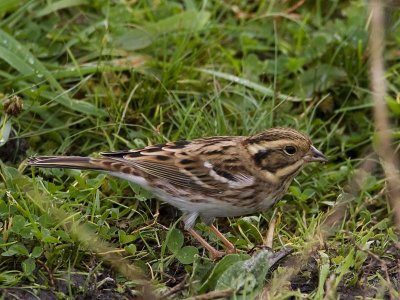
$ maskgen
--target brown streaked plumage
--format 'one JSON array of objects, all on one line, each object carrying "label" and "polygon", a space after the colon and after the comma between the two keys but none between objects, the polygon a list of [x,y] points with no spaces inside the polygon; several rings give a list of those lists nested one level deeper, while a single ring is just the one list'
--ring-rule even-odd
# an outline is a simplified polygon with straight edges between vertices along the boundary
[{"label": "brown streaked plumage", "polygon": [[72,156],[44,156],[31,158],[27,163],[32,166],[98,170],[137,183],[163,200],[180,209],[184,215],[185,228],[209,250],[214,257],[223,255],[212,247],[193,230],[193,225],[198,217],[208,224],[230,251],[234,251],[234,247],[212,224],[214,218],[239,216],[259,212],[267,209],[283,196],[291,182],[308,162],[326,162],[325,156],[314,147],[308,137],[294,129],[272,128],[252,136],[222,136],[202,138],[189,141],[170,142],[146,147],[142,149],[102,153],[105,158],[76,157]]}]

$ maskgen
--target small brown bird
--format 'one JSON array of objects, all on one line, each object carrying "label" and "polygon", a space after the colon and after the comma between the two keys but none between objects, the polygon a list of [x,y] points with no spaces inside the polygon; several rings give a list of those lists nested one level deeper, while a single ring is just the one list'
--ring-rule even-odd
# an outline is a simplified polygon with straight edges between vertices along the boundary
[{"label": "small brown bird", "polygon": [[246,215],[266,210],[283,196],[293,179],[308,162],[327,162],[326,157],[314,147],[307,136],[293,129],[272,128],[251,136],[221,136],[201,138],[190,141],[171,142],[149,146],[141,149],[101,153],[105,158],[97,158],[70,156],[41,156],[31,158],[27,163],[32,166],[98,170],[135,183],[152,192],[161,199],[182,211],[186,230],[190,233],[208,250],[214,258],[220,257],[226,253],[218,251],[208,243],[193,229],[196,220],[199,216],[220,239],[230,252],[235,252],[235,247],[212,224],[215,217],[230,217]]}]

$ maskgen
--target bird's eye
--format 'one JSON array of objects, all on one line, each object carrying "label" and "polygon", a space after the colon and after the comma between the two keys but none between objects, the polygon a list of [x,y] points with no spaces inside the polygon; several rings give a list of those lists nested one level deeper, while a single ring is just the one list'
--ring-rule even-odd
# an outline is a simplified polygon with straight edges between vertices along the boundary
[{"label": "bird's eye", "polygon": [[294,146],[285,146],[283,150],[287,155],[293,155],[297,152],[297,148]]}]

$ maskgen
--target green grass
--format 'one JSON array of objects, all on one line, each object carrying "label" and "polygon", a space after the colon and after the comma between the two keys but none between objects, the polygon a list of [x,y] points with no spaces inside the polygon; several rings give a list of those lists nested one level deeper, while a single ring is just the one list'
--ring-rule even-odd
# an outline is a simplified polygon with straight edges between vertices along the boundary
[{"label": "green grass", "polygon": [[[172,299],[187,298],[212,291],[232,289],[235,299],[250,299],[261,293],[269,293],[271,299],[341,297],[366,296],[373,298],[399,297],[399,237],[393,225],[381,168],[376,164],[358,190],[354,185],[354,175],[364,159],[372,153],[375,139],[368,76],[368,15],[365,1],[308,1],[290,14],[286,11],[297,1],[261,1],[248,4],[244,1],[142,1],[79,0],[41,1],[7,0],[0,3],[0,100],[16,95],[24,101],[23,111],[17,116],[6,116],[12,131],[6,144],[0,147],[0,290],[4,298],[43,297],[47,295],[63,299],[81,297],[134,297],[152,289],[153,295],[164,295],[178,285]],[[139,188],[121,180],[93,172],[69,170],[27,168],[23,159],[36,154],[95,155],[102,151],[142,147],[153,143],[215,135],[248,135],[273,126],[293,127],[310,135],[315,145],[329,157],[328,164],[309,166],[293,183],[288,194],[274,207],[260,215],[218,220],[218,226],[241,252],[214,263],[194,240],[184,232],[179,212]],[[399,133],[399,71],[398,52],[400,32],[397,7],[392,7],[388,13],[386,59],[389,107],[392,115],[397,148]],[[250,257],[247,252],[264,243],[269,222],[274,215],[278,220],[274,236],[274,251],[290,245],[296,253],[265,277],[268,269],[264,253]],[[346,209],[329,235],[319,236],[321,225],[337,204],[347,202]],[[196,228],[214,245],[221,248],[216,237],[200,222]],[[301,269],[285,282],[281,280],[296,265]],[[4,137],[6,114],[3,108],[0,134]],[[243,273],[245,263],[262,266]]]}]

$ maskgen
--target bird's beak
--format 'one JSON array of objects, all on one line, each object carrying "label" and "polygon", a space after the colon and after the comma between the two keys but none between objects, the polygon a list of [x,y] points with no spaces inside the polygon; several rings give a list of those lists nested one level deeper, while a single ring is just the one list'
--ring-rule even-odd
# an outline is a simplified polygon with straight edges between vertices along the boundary
[{"label": "bird's beak", "polygon": [[310,149],[308,152],[304,157],[304,160],[307,162],[326,162],[328,161],[324,154],[317,149],[313,146],[312,145]]}]

